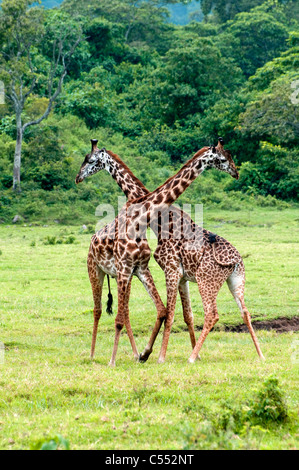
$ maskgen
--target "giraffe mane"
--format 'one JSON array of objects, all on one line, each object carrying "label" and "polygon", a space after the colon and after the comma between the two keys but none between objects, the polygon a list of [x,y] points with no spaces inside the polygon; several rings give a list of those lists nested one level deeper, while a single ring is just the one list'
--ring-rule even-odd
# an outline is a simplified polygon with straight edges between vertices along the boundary
[{"label": "giraffe mane", "polygon": [[148,192],[147,188],[144,185],[134,174],[130,169],[123,161],[118,155],[109,150],[106,150],[107,153],[122,166],[125,170],[132,178],[132,179],[136,181],[140,187]]},{"label": "giraffe mane", "polygon": [[[189,166],[192,161],[193,161],[209,149],[211,147],[203,147],[203,148],[197,151],[195,155],[184,164],[176,174],[170,177],[162,184],[153,191],[155,193],[160,189],[167,185],[168,182],[174,179],[177,174],[182,172],[187,166]],[[146,195],[139,198],[137,199],[141,201],[147,198],[147,195]]]}]

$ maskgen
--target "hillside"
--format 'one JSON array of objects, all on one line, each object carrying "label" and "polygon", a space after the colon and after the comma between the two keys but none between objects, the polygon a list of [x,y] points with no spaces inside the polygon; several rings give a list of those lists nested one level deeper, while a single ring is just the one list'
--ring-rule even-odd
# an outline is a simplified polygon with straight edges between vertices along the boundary
[{"label": "hillside", "polygon": [[[22,51],[22,67],[17,69],[18,60],[11,62],[7,50],[12,54],[18,49],[12,38],[10,3],[5,0],[0,33],[2,40],[2,72],[0,79],[4,82],[7,98],[0,109],[0,220],[9,222],[18,214],[23,221],[59,221],[63,224],[94,219],[95,206],[104,201],[116,205],[120,190],[107,174],[88,179],[84,185],[75,186],[74,180],[84,157],[89,150],[91,138],[98,138],[100,145],[118,153],[150,190],[162,183],[202,146],[214,144],[221,135],[240,169],[240,178],[237,182],[222,173],[210,171],[192,185],[180,199],[181,203],[203,203],[207,208],[216,207],[232,211],[257,206],[282,208],[298,203],[298,118],[297,93],[299,40],[296,2],[290,0],[279,6],[274,0],[269,0],[247,11],[231,13],[232,19],[223,22],[215,9],[206,22],[195,22],[180,26],[167,22],[164,13],[153,1],[136,8],[129,2],[89,0],[89,10],[85,0],[65,0],[59,10],[41,9],[24,11],[23,16],[32,22],[29,30],[21,17],[18,21],[24,27],[20,34],[31,35],[30,57]],[[19,118],[25,124],[41,116],[48,106],[49,70],[57,71],[53,86],[57,85],[62,63],[53,68],[53,51],[64,33],[68,32],[65,48],[81,29],[83,37],[73,53],[63,86],[48,117],[36,125],[27,128],[23,134],[19,192],[15,191],[15,158],[17,131],[16,109],[13,104],[12,83],[19,94],[26,89],[29,95]],[[13,66],[16,74],[14,82],[8,79]],[[257,0],[250,0],[256,6]]]}]

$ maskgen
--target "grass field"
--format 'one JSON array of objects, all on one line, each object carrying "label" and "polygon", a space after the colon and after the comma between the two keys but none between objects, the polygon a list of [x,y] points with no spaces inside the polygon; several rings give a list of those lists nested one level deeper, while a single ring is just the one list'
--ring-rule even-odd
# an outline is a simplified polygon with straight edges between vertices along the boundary
[{"label": "grass field", "polygon": [[[93,318],[92,312],[93,304],[86,266],[86,259],[91,235],[83,232],[79,226],[0,226],[0,341],[5,344],[4,363],[0,365],[0,449],[22,449],[39,448],[57,435],[69,441],[69,449],[292,449],[298,448],[298,386],[299,338],[297,332],[256,331],[266,362],[260,362],[249,334],[225,332],[224,327],[241,323],[240,312],[225,285],[218,296],[219,323],[206,341],[201,352],[201,360],[192,365],[186,363],[191,351],[179,301],[165,364],[157,365],[157,360],[161,343],[161,333],[147,364],[134,363],[129,341],[124,330],[119,345],[116,368],[108,368],[114,337],[114,320],[104,312],[100,322],[95,360],[91,363],[89,356]],[[298,316],[298,209],[282,210],[257,208],[252,211],[224,212],[211,211],[204,215],[204,226],[232,241],[244,257],[247,280],[245,294],[246,304],[255,321]],[[145,346],[156,316],[153,304],[138,280],[134,278],[130,303],[131,323],[139,351]],[[264,408],[258,419],[262,399],[259,392],[269,377],[276,378],[287,408],[288,419],[266,419],[267,412],[274,407],[271,403]],[[200,329],[203,323],[203,311],[196,285],[190,286],[196,328]],[[164,274],[152,259],[151,270],[163,300],[165,300]],[[116,311],[116,284],[113,280],[114,306]],[[57,438],[59,448],[67,447],[64,441]],[[46,240],[55,243],[53,237],[63,243],[45,244]],[[105,283],[104,301],[107,295],[107,287]]]}]

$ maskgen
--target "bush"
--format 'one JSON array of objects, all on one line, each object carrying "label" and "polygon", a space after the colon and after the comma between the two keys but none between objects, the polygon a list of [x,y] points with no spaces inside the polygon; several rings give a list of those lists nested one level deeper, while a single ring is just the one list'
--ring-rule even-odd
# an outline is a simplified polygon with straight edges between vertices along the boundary
[{"label": "bush", "polygon": [[[269,376],[264,382],[259,390],[255,392],[254,396],[244,403],[239,403],[232,400],[223,400],[220,404],[220,408],[217,412],[209,410],[198,409],[197,405],[191,402],[184,407],[184,413],[195,412],[201,415],[202,420],[195,429],[185,429],[185,444],[184,449],[238,449],[241,443],[239,436],[248,437],[266,432],[266,428],[273,424],[284,424],[288,419],[288,411],[283,394],[278,385],[278,379]],[[252,444],[255,445],[253,439]],[[250,445],[250,441],[246,444]]]},{"label": "bush", "polygon": [[39,440],[30,446],[31,451],[32,450],[70,450],[70,446],[69,441],[59,434],[56,435],[56,436],[48,440],[44,438]]},{"label": "bush", "polygon": [[45,245],[53,245],[57,244],[57,241],[55,236],[47,236],[44,242],[42,243]]},{"label": "bush", "polygon": [[248,412],[248,416],[251,422],[266,425],[273,423],[284,423],[288,418],[288,412],[282,390],[278,387],[278,379],[271,377],[266,379],[262,386],[261,390],[257,393],[256,398],[251,402],[250,409]]},{"label": "bush", "polygon": [[257,154],[258,159],[256,163],[248,162],[243,163],[240,170],[240,177],[238,181],[234,180],[227,185],[227,189],[233,189],[256,194],[275,196],[277,198],[288,200],[298,200],[299,196],[298,192],[299,188],[298,182],[299,178],[298,154],[296,150],[290,150],[279,146],[275,146],[267,142],[262,142]]},{"label": "bush", "polygon": [[66,240],[63,242],[66,244],[73,244],[75,242],[76,238],[74,236],[70,235],[71,236],[68,236]]},{"label": "bush", "polygon": [[43,243],[45,245],[53,245],[68,244],[72,244],[74,243],[76,239],[74,236],[70,235],[67,237],[61,237],[57,239],[55,236],[47,236],[45,239]]}]

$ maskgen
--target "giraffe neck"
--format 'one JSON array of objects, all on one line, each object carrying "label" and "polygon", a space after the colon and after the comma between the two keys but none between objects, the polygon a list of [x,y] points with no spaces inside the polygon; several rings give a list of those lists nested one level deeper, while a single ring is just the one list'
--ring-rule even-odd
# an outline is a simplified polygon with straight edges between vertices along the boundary
[{"label": "giraffe neck", "polygon": [[148,194],[149,192],[142,183],[131,171],[123,161],[115,154],[110,151],[105,151],[104,160],[104,165],[105,169],[115,180],[119,186],[126,196],[129,201],[139,198]]},{"label": "giraffe neck", "polygon": [[181,168],[177,174],[170,178],[162,185],[154,191],[149,196],[144,196],[143,201],[150,201],[150,206],[154,207],[157,206],[169,206],[175,202],[178,198],[191,184],[204,170],[210,166],[213,155],[212,149],[205,147],[199,151]]}]

